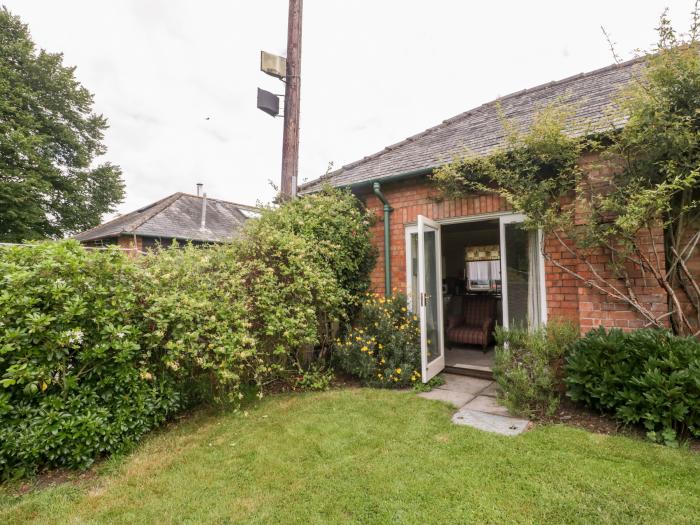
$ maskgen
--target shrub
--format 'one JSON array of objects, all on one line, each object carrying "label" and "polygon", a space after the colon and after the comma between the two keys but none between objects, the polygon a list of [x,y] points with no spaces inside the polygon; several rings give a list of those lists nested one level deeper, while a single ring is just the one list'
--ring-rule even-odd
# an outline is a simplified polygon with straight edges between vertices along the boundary
[{"label": "shrub", "polygon": [[143,272],[135,287],[143,305],[142,322],[144,355],[158,365],[158,371],[174,377],[188,405],[203,402],[236,402],[242,394],[240,386],[253,382],[265,364],[256,353],[255,339],[250,332],[250,325],[240,264],[232,255],[230,246],[214,246],[206,249],[187,246],[181,249],[171,249],[152,252],[137,261]]},{"label": "shrub", "polygon": [[87,251],[73,240],[28,247],[3,248],[0,253],[0,476],[22,475],[44,467],[86,467],[98,457],[128,447],[174,412],[198,402],[237,403],[247,391],[261,394],[266,385],[282,379],[302,388],[326,388],[331,376],[312,361],[332,344],[334,327],[349,319],[357,304],[357,294],[366,289],[368,276],[359,274],[373,264],[367,216],[348,192],[328,191],[321,195],[300,199],[263,213],[262,219],[250,221],[241,236],[229,244],[207,247],[158,250],[133,260],[117,250]]},{"label": "shrub", "polygon": [[87,467],[96,456],[126,448],[181,406],[179,395],[169,377],[157,374],[142,350],[140,323],[142,308],[132,286],[139,278],[138,270],[123,254],[115,250],[86,251],[77,242],[47,243],[32,247],[0,248],[0,440],[0,476],[26,475],[40,466]]},{"label": "shrub", "polygon": [[295,389],[314,391],[325,391],[330,387],[334,377],[332,369],[323,367],[315,364],[312,364],[306,371],[300,368],[294,382],[293,387]]},{"label": "shrub", "polygon": [[495,351],[494,376],[502,391],[502,399],[505,405],[512,413],[527,417],[540,417],[553,414],[560,400],[559,386],[559,369],[566,347],[578,337],[578,331],[572,324],[561,321],[552,321],[547,326],[531,331],[519,328],[508,330],[501,327],[496,328],[497,347]]},{"label": "shrub", "polygon": [[400,294],[387,298],[367,294],[361,304],[361,310],[354,324],[342,340],[338,340],[334,356],[336,364],[341,370],[358,377],[363,384],[373,386],[395,388],[410,386],[421,379],[420,331],[417,319],[406,308],[407,302],[406,297]]},{"label": "shrub", "polygon": [[607,333],[603,327],[590,332],[573,345],[566,361],[566,384],[568,397],[601,411],[611,413],[624,424],[642,423],[653,440],[670,444],[675,443],[678,437],[692,436],[700,437],[700,342],[692,337],[677,337],[666,331],[654,329],[647,329],[626,333],[614,328]]},{"label": "shrub", "polygon": [[[261,220],[251,224],[242,240],[235,245],[233,256],[240,262],[246,295],[246,304],[251,322],[251,333],[255,335],[260,350],[268,355],[276,355],[288,363],[287,355],[299,362],[303,354],[317,347],[328,347],[332,342],[330,326],[348,318],[351,298],[338,281],[334,270],[320,252],[315,237],[305,237],[280,228],[273,221]],[[283,217],[296,205],[296,201],[279,210],[279,215]]]},{"label": "shrub", "polygon": [[369,225],[373,222],[374,216],[369,212],[361,208],[358,200],[347,190],[334,189],[327,185],[321,192],[287,202],[281,208],[264,210],[261,218],[256,223],[266,228],[283,231],[306,239],[312,243],[316,255],[323,265],[333,272],[341,289],[347,292],[349,303],[357,304],[369,288],[371,271],[376,261],[376,252],[370,241]]}]

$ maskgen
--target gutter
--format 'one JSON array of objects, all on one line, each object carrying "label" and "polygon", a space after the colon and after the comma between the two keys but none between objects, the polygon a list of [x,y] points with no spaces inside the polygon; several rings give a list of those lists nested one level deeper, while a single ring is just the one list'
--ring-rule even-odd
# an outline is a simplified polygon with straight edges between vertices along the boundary
[{"label": "gutter", "polygon": [[390,297],[392,293],[391,282],[390,232],[390,214],[393,211],[386,197],[381,191],[381,183],[376,181],[372,184],[373,192],[383,204],[384,218],[384,265],[385,297]]},{"label": "gutter", "polygon": [[[368,186],[372,186],[374,182],[386,183],[399,181],[415,177],[432,174],[439,166],[432,166],[434,167],[421,168],[393,175],[366,180],[359,182],[347,184],[341,184],[335,187],[353,190],[359,189]],[[314,193],[320,191],[327,179],[323,178],[309,182],[299,187],[300,194]],[[304,187],[307,186],[318,183],[319,187],[307,192]]]},{"label": "gutter", "polygon": [[341,186],[340,187],[348,188],[352,190],[361,188],[367,185],[373,185],[377,183],[387,183],[396,182],[415,177],[432,174],[438,167],[429,167],[427,168],[422,168],[401,173],[395,175],[391,175],[374,179]]}]

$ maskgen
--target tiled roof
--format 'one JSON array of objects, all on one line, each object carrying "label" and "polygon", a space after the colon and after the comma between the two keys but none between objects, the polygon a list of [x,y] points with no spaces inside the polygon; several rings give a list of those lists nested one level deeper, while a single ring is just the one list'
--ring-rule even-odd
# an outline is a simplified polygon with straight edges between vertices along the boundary
[{"label": "tiled roof", "polygon": [[610,112],[614,99],[621,87],[626,86],[643,65],[643,57],[521,91],[500,98],[460,114],[422,132],[301,186],[299,193],[309,193],[319,190],[324,182],[336,186],[346,186],[364,183],[414,171],[436,167],[466,153],[484,155],[504,144],[505,135],[503,127],[502,117],[517,122],[521,129],[527,129],[538,111],[554,103],[571,104],[575,110],[568,133],[575,136],[624,124],[624,120],[612,121]]},{"label": "tiled roof", "polygon": [[259,214],[256,208],[222,200],[206,198],[205,228],[201,229],[201,224],[204,198],[184,193],[176,193],[161,200],[133,212],[121,216],[75,236],[76,240],[87,241],[122,235],[135,235],[147,237],[168,238],[212,242],[220,242],[234,237],[241,226],[248,219]]}]

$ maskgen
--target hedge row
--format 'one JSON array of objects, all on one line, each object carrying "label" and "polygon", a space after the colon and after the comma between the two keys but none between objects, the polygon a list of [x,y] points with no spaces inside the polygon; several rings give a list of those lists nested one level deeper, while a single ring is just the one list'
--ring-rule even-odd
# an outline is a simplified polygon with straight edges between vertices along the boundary
[{"label": "hedge row", "polygon": [[568,395],[574,400],[604,412],[611,413],[624,424],[643,424],[652,440],[669,444],[675,444],[678,438],[700,437],[700,341],[693,337],[680,337],[663,330],[647,329],[627,333],[617,329],[607,331],[601,328],[590,332],[570,347],[566,362],[566,383]]},{"label": "hedge row", "polygon": [[294,201],[249,222],[242,236],[230,244],[210,247],[161,250],[133,260],[117,250],[87,251],[74,241],[48,242],[34,247],[0,248],[0,477],[25,475],[46,467],[86,468],[98,457],[132,446],[142,435],[178,411],[199,402],[237,403],[247,392],[262,394],[263,385],[298,373],[299,359],[331,344],[331,326],[348,319],[369,286],[368,275],[375,258],[369,240],[369,217],[349,194],[329,190],[318,195]]}]

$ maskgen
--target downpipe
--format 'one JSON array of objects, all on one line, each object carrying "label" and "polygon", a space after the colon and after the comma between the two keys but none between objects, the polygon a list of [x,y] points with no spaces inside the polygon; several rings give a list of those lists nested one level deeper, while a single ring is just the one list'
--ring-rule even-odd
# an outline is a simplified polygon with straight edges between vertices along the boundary
[{"label": "downpipe", "polygon": [[382,192],[380,182],[373,182],[373,192],[383,204],[384,220],[384,270],[385,296],[390,297],[392,293],[391,282],[391,249],[390,228],[390,215],[393,210],[390,205],[386,197]]}]

